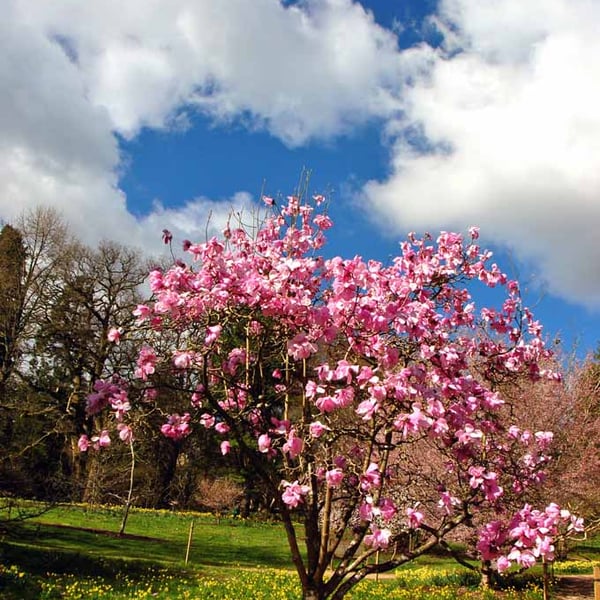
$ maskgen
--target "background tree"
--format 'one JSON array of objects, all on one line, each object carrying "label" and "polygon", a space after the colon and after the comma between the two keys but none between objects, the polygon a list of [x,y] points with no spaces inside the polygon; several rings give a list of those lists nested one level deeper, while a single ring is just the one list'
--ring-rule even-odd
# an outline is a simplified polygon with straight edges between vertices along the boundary
[{"label": "background tree", "polygon": [[595,531],[600,524],[600,377],[597,356],[580,361],[570,360],[567,365],[563,384],[557,389],[552,389],[539,396],[537,413],[540,420],[551,421],[555,431],[554,460],[549,464],[547,493],[552,493],[558,502],[585,518],[587,532]]},{"label": "background tree", "polygon": [[5,225],[0,232],[0,391],[2,395],[17,361],[20,349],[19,344],[23,322],[22,316],[25,302],[24,291],[24,285],[26,262],[26,251],[21,233],[11,225]]},{"label": "background tree", "polygon": [[49,472],[38,467],[49,458],[39,442],[48,438],[47,408],[38,396],[25,384],[23,376],[31,372],[35,364],[31,361],[32,351],[39,328],[40,311],[52,301],[51,282],[58,264],[69,254],[67,249],[69,244],[65,225],[55,211],[39,209],[25,214],[16,226],[6,226],[3,230],[5,244],[10,239],[10,247],[1,253],[5,274],[1,287],[4,300],[2,325],[5,329],[3,335],[2,384],[0,388],[0,411],[3,421],[1,431],[2,479],[4,491],[36,496],[40,481],[48,490]]}]

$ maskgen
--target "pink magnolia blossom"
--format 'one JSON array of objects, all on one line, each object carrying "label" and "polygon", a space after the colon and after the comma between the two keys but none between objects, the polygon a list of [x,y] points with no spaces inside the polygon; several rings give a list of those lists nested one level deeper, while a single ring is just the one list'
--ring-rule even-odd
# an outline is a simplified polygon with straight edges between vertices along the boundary
[{"label": "pink magnolia blossom", "polygon": [[179,440],[187,436],[192,431],[189,424],[190,418],[190,413],[185,413],[184,415],[174,414],[170,415],[167,422],[161,426],[161,433],[167,437],[175,440]]},{"label": "pink magnolia blossom", "polygon": [[381,498],[378,506],[381,516],[385,521],[389,521],[395,517],[397,513],[397,509],[396,506],[392,500],[388,498]]},{"label": "pink magnolia blossom", "polygon": [[306,485],[301,485],[297,480],[291,483],[286,481],[282,482],[284,487],[284,491],[282,495],[282,499],[285,504],[291,508],[295,508],[304,501],[303,498],[310,491],[310,487]]},{"label": "pink magnolia blossom", "polygon": [[206,346],[210,346],[212,344],[217,341],[222,331],[222,327],[220,325],[208,326],[204,342]]},{"label": "pink magnolia blossom", "polygon": [[156,354],[153,349],[145,345],[141,350],[137,362],[137,368],[135,371],[135,376],[144,380],[146,380],[148,376],[154,373],[156,364],[158,359]]},{"label": "pink magnolia blossom", "polygon": [[151,316],[152,312],[151,308],[147,305],[139,304],[135,310],[133,311],[133,315],[137,317],[139,321],[143,321],[147,319]]},{"label": "pink magnolia blossom", "polygon": [[361,402],[356,409],[356,413],[361,416],[363,420],[370,420],[377,411],[379,407],[378,401],[374,398],[370,398]]},{"label": "pink magnolia blossom", "polygon": [[124,442],[128,443],[132,442],[134,438],[133,431],[131,427],[123,423],[119,423],[117,426],[117,430],[119,431],[119,438]]},{"label": "pink magnolia blossom", "polygon": [[84,452],[88,450],[91,444],[91,443],[87,435],[83,434],[79,437],[78,443],[78,447],[81,452]]},{"label": "pink magnolia blossom", "polygon": [[409,527],[414,529],[419,528],[422,523],[424,519],[423,513],[415,508],[408,507],[406,510],[406,514],[408,518],[408,523]]},{"label": "pink magnolia blossom", "polygon": [[220,422],[215,425],[215,431],[216,431],[220,434],[225,434],[229,432],[231,428],[227,424],[223,422]]},{"label": "pink magnolia blossom", "polygon": [[201,408],[205,392],[204,386],[201,384],[195,387],[196,388],[192,394],[191,399],[191,405],[195,408]]},{"label": "pink magnolia blossom", "polygon": [[211,414],[207,413],[203,413],[200,417],[199,422],[201,425],[207,429],[210,429],[214,427],[216,421],[215,417]]},{"label": "pink magnolia blossom", "polygon": [[306,334],[300,333],[288,342],[288,353],[296,360],[300,360],[308,358],[317,351],[317,346],[307,338]]},{"label": "pink magnolia blossom", "polygon": [[380,487],[381,483],[381,474],[379,470],[379,466],[375,463],[370,463],[370,464],[365,472],[360,478],[360,486],[362,490],[367,492],[374,488]]},{"label": "pink magnolia blossom", "polygon": [[344,476],[343,470],[339,468],[335,468],[326,472],[325,476],[328,486],[333,487],[338,487],[342,483]]},{"label": "pink magnolia blossom", "polygon": [[189,369],[194,365],[195,359],[196,354],[191,351],[176,351],[173,355],[173,363],[176,368],[181,369]]},{"label": "pink magnolia blossom", "polygon": [[325,425],[319,421],[313,421],[309,426],[309,432],[312,437],[317,438],[321,437],[326,431],[331,431],[331,428]]},{"label": "pink magnolia blossom", "polygon": [[438,506],[442,509],[445,514],[450,515],[454,513],[455,507],[460,506],[460,499],[451,495],[448,491],[444,491],[440,493],[440,499],[438,502]]},{"label": "pink magnolia blossom", "polygon": [[372,524],[371,529],[371,534],[365,536],[364,540],[364,544],[378,550],[385,549],[389,546],[390,540],[392,533],[389,529],[380,529]]},{"label": "pink magnolia blossom", "polygon": [[265,433],[260,435],[258,439],[258,448],[259,452],[264,453],[268,453],[271,447],[271,439],[269,435]]},{"label": "pink magnolia blossom", "polygon": [[283,444],[283,452],[289,454],[290,458],[295,458],[300,455],[304,447],[304,443],[302,439],[297,436],[294,429],[292,429],[289,434],[287,441]]},{"label": "pink magnolia blossom", "polygon": [[118,345],[120,342],[123,333],[123,329],[121,328],[117,328],[114,327],[110,328],[107,335],[107,339],[111,342],[112,342]]},{"label": "pink magnolia blossom", "polygon": [[94,449],[96,450],[110,446],[111,442],[110,436],[108,430],[102,430],[99,435],[91,437],[91,441]]}]

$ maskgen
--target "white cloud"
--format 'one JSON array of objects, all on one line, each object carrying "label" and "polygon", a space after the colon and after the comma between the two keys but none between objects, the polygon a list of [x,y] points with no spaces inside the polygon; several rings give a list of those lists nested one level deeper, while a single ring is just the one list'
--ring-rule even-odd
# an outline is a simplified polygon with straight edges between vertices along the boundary
[{"label": "white cloud", "polygon": [[276,0],[230,0],[221,3],[210,0],[130,0],[126,3],[108,0],[83,3],[74,0],[57,3],[25,4],[20,15],[47,35],[54,36],[76,63],[91,103],[106,109],[117,132],[132,137],[143,127],[164,127],[181,107],[190,104],[221,120],[245,117],[254,127],[264,127],[291,145],[342,133],[349,127],[370,118],[388,116],[397,103],[395,96],[403,70],[412,68],[397,50],[397,36],[377,25],[363,7],[348,0],[312,0],[286,7]]},{"label": "white cloud", "polygon": [[233,228],[242,224],[246,227],[251,228],[263,209],[253,202],[252,196],[246,192],[238,192],[228,199],[216,201],[204,197],[195,198],[179,208],[165,207],[158,200],[154,204],[152,212],[140,220],[140,227],[143,234],[141,241],[143,246],[149,248],[157,246],[163,229],[167,227],[173,236],[174,250],[178,249],[183,240],[189,240],[195,242],[205,241],[211,237],[222,233],[228,223]]},{"label": "white cloud", "polygon": [[537,263],[550,291],[579,303],[600,304],[600,248],[596,231],[600,218],[600,80],[600,4],[592,0],[499,0],[491,4],[474,0],[444,0],[438,18],[449,33],[449,46],[440,50],[429,72],[404,93],[404,118],[391,121],[388,126],[394,140],[391,176],[386,181],[367,183],[363,193],[376,208],[381,221],[394,230],[456,228],[479,224],[487,238],[512,247],[520,257]]},{"label": "white cloud", "polygon": [[[180,129],[189,124],[186,114],[197,109],[219,122],[241,119],[249,128],[264,128],[291,146],[342,134],[371,118],[387,118],[395,109],[401,72],[420,68],[420,61],[398,54],[395,35],[378,26],[368,12],[350,0],[312,0],[289,6],[274,0],[127,0],[61,1],[9,0],[3,4],[3,18],[0,24],[0,103],[0,218],[10,221],[28,207],[42,203],[60,208],[82,238],[91,243],[107,236],[151,248],[162,227],[184,230],[183,221],[196,223],[203,233],[209,207],[215,214],[229,211],[229,203],[191,200],[177,210],[165,210],[158,201],[152,213],[138,220],[128,211],[126,199],[119,187],[119,173],[125,166],[115,134],[133,139],[143,128]],[[248,204],[245,195],[231,200]]]},{"label": "white cloud", "polygon": [[436,50],[426,45],[399,51],[395,34],[377,25],[368,11],[352,0],[305,0],[291,4],[272,0],[110,0],[46,2],[7,0],[0,27],[0,218],[10,220],[27,207],[42,203],[60,208],[88,243],[109,236],[154,250],[163,226],[186,237],[204,233],[208,210],[213,210],[213,223],[221,225],[232,204],[248,205],[249,199],[243,192],[226,201],[183,199],[178,209],[164,208],[158,200],[150,214],[136,218],[130,212],[118,178],[125,165],[115,134],[134,139],[143,128],[180,129],[190,125],[188,116],[198,110],[222,125],[237,120],[249,128],[265,129],[291,147],[342,135],[371,120],[381,122],[391,144],[390,177],[367,184],[363,192],[385,226],[399,232],[480,224],[488,237],[513,247],[517,255],[537,264],[553,292],[586,304],[600,303],[600,251],[593,228],[600,218],[600,13],[598,0],[443,0],[431,22],[444,34],[445,46]]}]

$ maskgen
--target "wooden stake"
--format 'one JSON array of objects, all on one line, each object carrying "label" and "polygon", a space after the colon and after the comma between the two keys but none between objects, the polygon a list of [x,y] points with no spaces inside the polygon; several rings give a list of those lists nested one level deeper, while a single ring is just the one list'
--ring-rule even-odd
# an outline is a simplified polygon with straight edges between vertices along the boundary
[{"label": "wooden stake", "polygon": [[189,558],[189,557],[192,541],[194,526],[195,521],[192,518],[190,525],[190,526],[187,545],[185,559],[185,563],[187,566]]},{"label": "wooden stake", "polygon": [[545,559],[543,562],[543,600],[549,600],[550,596],[549,589],[549,581],[548,564]]},{"label": "wooden stake", "polygon": [[595,566],[593,570],[594,586],[594,600],[600,600],[600,567],[596,566]]}]

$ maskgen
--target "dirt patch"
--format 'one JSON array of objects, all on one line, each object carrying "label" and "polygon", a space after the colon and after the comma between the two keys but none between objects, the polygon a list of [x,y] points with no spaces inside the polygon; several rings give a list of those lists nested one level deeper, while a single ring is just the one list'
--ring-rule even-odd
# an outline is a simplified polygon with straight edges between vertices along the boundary
[{"label": "dirt patch", "polygon": [[557,582],[555,588],[555,592],[553,595],[554,600],[571,600],[594,599],[594,583],[592,575],[565,575],[557,578]]}]

